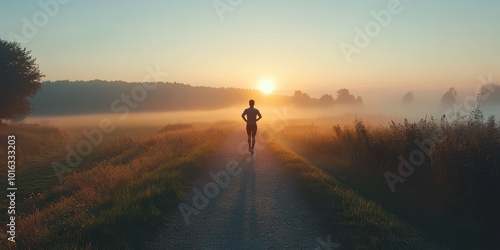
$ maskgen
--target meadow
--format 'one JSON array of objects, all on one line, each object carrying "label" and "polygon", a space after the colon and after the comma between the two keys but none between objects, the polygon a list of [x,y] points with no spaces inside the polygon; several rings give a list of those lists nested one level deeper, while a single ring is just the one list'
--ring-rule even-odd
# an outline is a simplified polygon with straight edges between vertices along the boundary
[{"label": "meadow", "polygon": [[417,122],[402,121],[398,122],[391,121],[386,125],[367,125],[360,119],[355,119],[353,123],[340,125],[333,123],[327,125],[309,120],[297,120],[293,122],[280,133],[281,141],[302,157],[368,200],[378,203],[385,209],[424,232],[428,240],[439,242],[454,248],[491,248],[499,243],[497,237],[500,233],[499,223],[500,198],[500,127],[491,116],[485,123],[471,122],[463,120],[451,121],[438,121],[433,118],[423,119]]},{"label": "meadow", "polygon": [[334,176],[327,173],[306,159],[280,143],[272,143],[271,148],[278,157],[282,164],[286,167],[288,174],[294,181],[301,191],[307,195],[309,200],[322,215],[326,222],[334,229],[342,244],[342,249],[437,249],[441,247],[427,238],[423,232],[417,230],[412,226],[394,215],[375,202],[362,196],[351,188],[340,181]]},{"label": "meadow", "polygon": [[[369,122],[351,116],[316,119],[294,119],[275,135],[276,140],[269,147],[287,169],[289,174],[329,223],[339,230],[339,236],[344,247],[360,249],[367,248],[395,248],[404,247],[414,249],[443,248],[491,248],[497,244],[495,236],[499,234],[500,188],[500,126],[492,117],[483,123],[463,121],[438,121],[433,118],[412,122],[407,120],[386,122],[391,118],[365,116]],[[82,138],[82,130],[89,127],[81,126],[60,128],[47,125],[3,125],[0,136],[16,134],[18,161],[17,174],[19,191],[16,225],[18,236],[17,248],[50,249],[132,249],[141,247],[175,210],[189,185],[198,178],[206,160],[210,158],[229,132],[241,123],[222,121],[206,123],[174,123],[163,126],[139,124],[118,127],[114,132],[104,137],[103,142],[60,182],[50,165],[54,161],[65,161],[68,145],[76,145]],[[2,211],[6,211],[6,197],[1,197]],[[5,238],[1,240],[4,247],[12,247]],[[347,119],[355,119],[352,123],[337,125]],[[5,164],[6,155],[1,155],[0,163]],[[4,170],[0,178],[6,178]]]},{"label": "meadow", "polygon": [[[14,133],[18,139],[20,160],[18,176],[27,176],[19,181],[18,188],[24,192],[18,198],[18,209],[16,223],[18,249],[83,249],[87,248],[130,249],[138,246],[156,230],[176,207],[178,200],[182,199],[184,190],[197,175],[199,169],[224,138],[226,133],[235,126],[231,123],[209,123],[205,124],[172,124],[154,129],[150,127],[119,128],[74,171],[64,176],[63,182],[59,183],[51,167],[46,164],[54,160],[65,160],[64,146],[78,141],[77,129],[65,131],[49,126],[22,125],[6,126],[2,133]],[[12,247],[6,239],[2,239],[3,247]],[[20,157],[26,154],[31,156],[27,158]]]}]

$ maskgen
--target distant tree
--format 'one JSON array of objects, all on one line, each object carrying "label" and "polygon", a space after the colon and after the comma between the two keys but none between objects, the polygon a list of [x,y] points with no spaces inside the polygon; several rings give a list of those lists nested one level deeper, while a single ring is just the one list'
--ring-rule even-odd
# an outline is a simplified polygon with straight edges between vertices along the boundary
[{"label": "distant tree", "polygon": [[348,89],[342,88],[344,89],[339,89],[337,92],[337,102],[342,103],[351,103],[355,101],[355,97],[351,94],[350,94]]},{"label": "distant tree", "polygon": [[300,105],[307,105],[311,104],[311,97],[306,93],[301,92],[303,91],[297,90],[294,92],[293,101],[294,103]]},{"label": "distant tree", "polygon": [[483,92],[482,102],[483,100],[485,104],[500,104],[500,84],[498,83],[489,83],[491,84],[486,84],[482,86],[481,91],[482,94]]},{"label": "distant tree", "polygon": [[403,97],[401,101],[404,104],[410,104],[412,103],[414,99],[414,95],[413,91],[409,91],[411,92],[407,92]]},{"label": "distant tree", "polygon": [[332,95],[328,94],[325,94],[321,96],[319,100],[319,104],[322,106],[330,106],[334,104],[334,99]]},{"label": "distant tree", "polygon": [[29,51],[25,48],[21,48],[20,44],[15,42],[10,42],[0,39],[0,121],[3,119],[10,120],[19,117],[23,117],[31,111],[31,105],[27,98],[35,95],[41,89],[41,78],[45,76],[39,70],[38,66],[35,62],[35,58],[30,55],[31,51]]},{"label": "distant tree", "polygon": [[342,88],[337,91],[337,96],[336,103],[341,104],[362,104],[362,98],[358,96],[357,99],[354,95],[350,94],[348,89]]},{"label": "distant tree", "polygon": [[358,96],[358,98],[357,96],[354,104],[356,104],[361,105],[363,102],[362,97]]},{"label": "distant tree", "polygon": [[453,88],[451,88],[442,96],[441,101],[442,106],[447,107],[445,108],[452,107],[457,101],[457,91]]}]

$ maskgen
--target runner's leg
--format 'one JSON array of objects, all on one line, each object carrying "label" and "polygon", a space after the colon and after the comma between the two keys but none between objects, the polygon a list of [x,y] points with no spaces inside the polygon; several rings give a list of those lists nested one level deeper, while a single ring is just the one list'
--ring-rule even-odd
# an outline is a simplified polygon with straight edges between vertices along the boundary
[{"label": "runner's leg", "polygon": [[252,130],[252,148],[254,148],[256,141],[257,125],[254,125],[253,129]]},{"label": "runner's leg", "polygon": [[249,150],[250,152],[251,144],[251,125],[250,127],[248,123],[246,126],[247,135],[248,137],[247,141],[248,141]]}]

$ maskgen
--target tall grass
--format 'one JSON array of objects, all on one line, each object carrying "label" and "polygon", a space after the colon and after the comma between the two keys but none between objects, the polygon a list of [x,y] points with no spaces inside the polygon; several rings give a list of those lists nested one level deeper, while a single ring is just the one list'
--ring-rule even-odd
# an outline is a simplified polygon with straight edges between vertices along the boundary
[{"label": "tall grass", "polygon": [[[41,165],[48,158],[55,157],[61,149],[64,141],[68,140],[68,134],[64,131],[58,128],[51,126],[45,126],[26,124],[20,124],[12,125],[2,124],[0,127],[0,166],[5,166],[0,173],[0,178],[5,185],[7,180],[7,137],[11,135],[15,136],[16,142],[15,146],[16,184],[19,189],[16,193],[16,198],[18,202],[30,194],[32,190],[39,189],[46,184],[43,180],[32,178],[31,177],[37,175],[41,171],[45,171]],[[7,214],[8,199],[4,194],[0,198],[0,214]],[[56,182],[56,178],[54,175],[53,182]],[[18,207],[16,211],[18,211],[23,208]],[[31,166],[37,165],[36,169]],[[1,221],[7,217],[0,218]]]},{"label": "tall grass", "polygon": [[[67,139],[68,135],[63,131],[56,127],[51,126],[29,125],[10,125],[2,124],[0,127],[0,146],[2,149],[7,148],[7,136],[14,135],[16,138],[16,155],[18,155],[17,160],[19,164],[17,170],[23,171],[24,169],[25,163],[31,162],[45,157],[54,152],[54,148],[59,148],[63,141]],[[0,162],[5,166],[7,158],[5,150],[0,150]]]},{"label": "tall grass", "polygon": [[[401,123],[390,122],[389,126],[369,127],[360,120],[355,120],[352,125],[336,125],[329,128],[310,126],[289,127],[283,131],[283,137],[304,155],[326,171],[337,176],[366,196],[375,199],[388,208],[404,216],[417,225],[427,228],[438,238],[443,238],[452,245],[464,247],[493,246],[500,231],[500,147],[500,128],[492,117],[485,123],[458,121],[450,122],[427,119],[412,123],[406,120]],[[433,140],[435,146],[429,155],[425,155],[423,164],[415,168],[413,173],[394,185],[396,191],[392,192],[383,174],[389,171],[397,175],[401,157],[409,162],[413,151],[423,151],[416,141]]]},{"label": "tall grass", "polygon": [[302,157],[283,146],[278,144],[271,144],[271,147],[282,163],[287,169],[293,179],[297,182],[299,187],[311,197],[313,203],[318,205],[322,212],[326,214],[326,218],[330,226],[334,228],[334,237],[340,239],[343,248],[348,249],[428,249],[434,245],[426,243],[423,239],[422,236],[411,227],[392,215],[388,213],[379,205],[372,201],[362,198],[354,191],[346,187],[334,177],[321,170]]},{"label": "tall grass", "polygon": [[62,184],[38,196],[30,202],[34,209],[29,213],[20,215],[18,221],[18,248],[51,249],[95,248],[126,249],[136,247],[163,222],[164,218],[173,211],[175,205],[182,196],[184,187],[196,177],[197,172],[203,165],[204,160],[213,152],[229,130],[228,128],[210,126],[205,128],[189,129],[177,129],[152,135],[144,138],[127,136],[115,142],[115,149],[120,152],[116,156],[104,159],[91,167],[66,176]]}]

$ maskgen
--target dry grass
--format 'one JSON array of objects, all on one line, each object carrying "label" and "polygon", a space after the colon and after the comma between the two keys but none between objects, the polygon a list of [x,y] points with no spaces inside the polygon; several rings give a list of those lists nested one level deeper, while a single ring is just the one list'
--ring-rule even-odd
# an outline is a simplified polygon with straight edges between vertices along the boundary
[{"label": "dry grass", "polygon": [[302,157],[287,148],[277,144],[271,144],[272,149],[290,173],[293,179],[298,183],[299,187],[307,193],[322,212],[328,215],[328,222],[336,231],[343,248],[350,249],[429,249],[430,245],[425,243],[419,235],[413,229],[385,211],[382,207],[371,201],[364,199],[355,192],[347,188],[335,178],[321,170]]},{"label": "dry grass", "polygon": [[194,127],[190,124],[183,124],[179,123],[177,124],[170,124],[166,125],[158,131],[159,133],[164,132],[179,130],[183,129],[192,128]]},{"label": "dry grass", "polygon": [[126,136],[114,142],[115,156],[106,158],[89,168],[66,176],[62,184],[38,196],[28,203],[35,207],[29,214],[18,215],[18,247],[22,248],[51,249],[97,247],[102,248],[134,248],[153,230],[161,224],[166,215],[170,213],[183,193],[183,188],[195,177],[205,158],[209,156],[229,131],[228,127],[210,126],[196,129],[180,129],[154,134],[145,138]]},{"label": "dry grass", "polygon": [[[24,171],[25,164],[47,157],[55,152],[55,148],[59,149],[62,144],[68,137],[66,133],[58,128],[50,126],[28,125],[4,125],[0,125],[0,147],[5,148],[7,147],[7,136],[12,135],[16,135],[16,154],[20,157],[17,157],[18,164],[17,171]],[[6,165],[6,150],[0,150],[0,162],[2,165]]]},{"label": "dry grass", "polygon": [[[308,126],[290,126],[283,131],[282,136],[291,147],[328,173],[337,177],[365,196],[376,201],[405,218],[413,224],[429,231],[437,239],[442,240],[454,247],[490,247],[495,244],[495,237],[500,234],[500,217],[498,213],[500,206],[500,128],[493,118],[482,124],[463,121],[445,122],[438,122],[432,119],[412,123],[406,121],[402,123],[391,123],[387,126],[369,127],[359,120],[350,125],[328,127]],[[384,176],[386,170],[398,174],[399,156],[407,160],[414,150],[421,150],[415,142],[431,138],[435,143],[435,148],[422,165],[415,168],[414,172],[401,183],[395,184],[395,193],[391,192]]]}]

